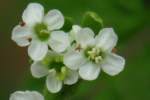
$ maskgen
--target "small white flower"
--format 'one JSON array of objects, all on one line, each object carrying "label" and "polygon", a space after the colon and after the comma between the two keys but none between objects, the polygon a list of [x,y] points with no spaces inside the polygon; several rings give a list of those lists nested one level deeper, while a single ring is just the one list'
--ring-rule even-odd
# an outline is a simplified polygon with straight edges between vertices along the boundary
[{"label": "small white flower", "polygon": [[11,95],[9,99],[10,100],[44,100],[44,98],[39,92],[33,91],[17,91],[12,94]]},{"label": "small white flower", "polygon": [[[60,29],[64,24],[64,18],[62,14],[59,10],[53,9],[55,10],[50,10],[44,17],[44,10],[43,6],[37,3],[30,3],[24,11],[22,17],[24,25],[18,25],[13,29],[12,34],[12,40],[13,40],[20,46],[24,47],[29,45],[28,52],[29,56],[34,60],[41,60],[44,58],[48,51],[48,44],[54,51],[59,52],[63,52],[69,45],[69,38],[67,34],[62,31],[57,30]],[[32,41],[31,42],[28,40],[32,39]]]},{"label": "small white flower", "polygon": [[77,32],[75,37],[76,43],[76,48],[73,48],[66,53],[64,57],[64,61],[65,65],[71,69],[75,70],[79,69],[79,74],[81,77],[82,78],[86,80],[95,80],[98,76],[100,72],[101,69],[108,74],[112,76],[115,75],[116,75],[122,71],[124,67],[125,63],[125,59],[120,56],[116,55],[117,54],[112,53],[112,50],[116,45],[118,39],[116,34],[115,33],[112,28],[103,28],[95,38],[94,33],[90,28],[84,28],[82,29],[81,29]]},{"label": "small white flower", "polygon": [[73,70],[68,69],[63,63],[63,59],[61,55],[57,53],[50,51],[49,51],[47,56],[45,57],[43,61],[38,61],[34,62],[31,66],[31,71],[32,75],[36,78],[40,78],[46,76],[47,76],[46,79],[46,84],[49,91],[53,93],[56,93],[60,91],[62,87],[63,83],[69,85],[75,84],[78,80],[78,72]]}]

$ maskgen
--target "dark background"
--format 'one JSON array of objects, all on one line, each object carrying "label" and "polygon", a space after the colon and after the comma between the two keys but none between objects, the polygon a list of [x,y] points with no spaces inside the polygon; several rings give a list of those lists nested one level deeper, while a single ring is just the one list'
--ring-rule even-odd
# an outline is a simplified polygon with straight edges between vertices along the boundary
[{"label": "dark background", "polygon": [[39,2],[45,7],[46,11],[55,8],[61,10],[64,15],[73,17],[78,24],[80,22],[82,14],[86,11],[94,11],[98,13],[102,18],[104,22],[105,27],[113,27],[118,35],[119,36],[119,40],[117,48],[118,52],[117,53],[126,58],[126,67],[124,71],[118,75],[114,77],[109,76],[102,72],[100,76],[96,81],[88,82],[85,81],[81,83],[76,93],[71,95],[69,99],[74,100],[75,98],[81,100],[126,100],[150,100],[150,1],[148,0],[1,0],[0,3],[0,100],[8,100],[10,93],[14,92],[14,91],[23,89],[26,78],[30,73],[29,72],[30,66],[28,61],[27,50],[26,48],[21,48],[16,45],[11,39],[11,32],[14,26],[19,23],[23,11],[29,2]]}]

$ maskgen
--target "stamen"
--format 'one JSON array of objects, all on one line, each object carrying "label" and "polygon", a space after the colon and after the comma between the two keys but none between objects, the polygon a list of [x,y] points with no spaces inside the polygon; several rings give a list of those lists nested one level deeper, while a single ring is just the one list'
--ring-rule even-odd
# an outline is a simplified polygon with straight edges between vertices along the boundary
[{"label": "stamen", "polygon": [[85,55],[86,54],[88,59],[96,63],[100,63],[103,58],[102,51],[98,48],[93,48],[86,50],[86,51]]},{"label": "stamen", "polygon": [[95,58],[95,62],[98,63],[103,59],[101,58],[103,57],[99,56]]}]

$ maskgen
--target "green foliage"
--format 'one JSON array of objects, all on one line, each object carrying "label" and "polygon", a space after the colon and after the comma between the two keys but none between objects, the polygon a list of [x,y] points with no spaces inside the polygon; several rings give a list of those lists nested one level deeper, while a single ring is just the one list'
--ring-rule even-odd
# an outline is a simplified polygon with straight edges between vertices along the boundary
[{"label": "green foliage", "polygon": [[94,12],[89,12],[91,11],[87,12],[84,14],[84,16],[82,22],[82,26],[84,27],[88,27],[94,30],[95,34],[99,34],[98,33],[103,26],[103,22],[101,18]]},{"label": "green foliage", "polygon": [[62,30],[68,32],[72,29],[72,24],[73,26],[74,22],[73,18],[69,17],[65,17],[65,22],[63,27]]}]

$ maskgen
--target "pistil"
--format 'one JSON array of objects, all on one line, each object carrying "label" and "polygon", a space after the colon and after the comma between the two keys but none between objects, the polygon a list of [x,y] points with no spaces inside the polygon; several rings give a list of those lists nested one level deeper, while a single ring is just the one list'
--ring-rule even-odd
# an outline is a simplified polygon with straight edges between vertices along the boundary
[{"label": "pistil", "polygon": [[40,41],[44,41],[48,40],[48,39],[50,35],[50,33],[46,25],[42,23],[38,23],[40,24],[36,24],[34,28],[34,31],[38,39],[42,40]]}]

